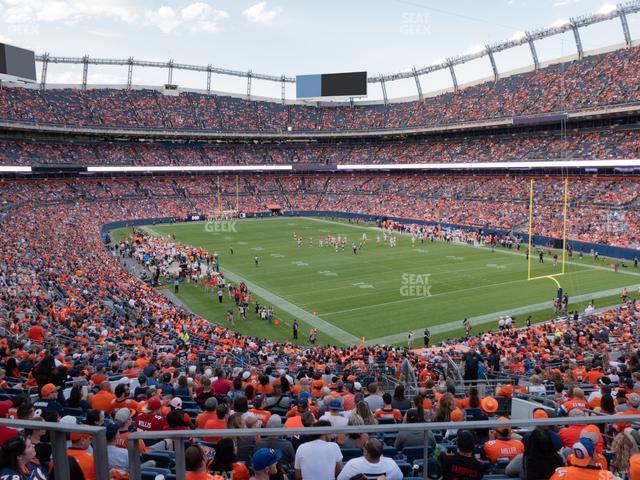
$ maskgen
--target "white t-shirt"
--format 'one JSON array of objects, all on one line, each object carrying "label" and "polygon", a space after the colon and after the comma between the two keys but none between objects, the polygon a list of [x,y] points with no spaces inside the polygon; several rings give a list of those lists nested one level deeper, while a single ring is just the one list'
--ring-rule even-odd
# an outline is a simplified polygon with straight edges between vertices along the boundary
[{"label": "white t-shirt", "polygon": [[301,470],[303,480],[335,480],[335,467],[337,463],[342,461],[342,454],[339,447],[336,443],[318,439],[303,444],[298,447],[295,458],[295,469]]},{"label": "white t-shirt", "polygon": [[386,474],[386,480],[400,480],[404,477],[396,462],[389,458],[381,456],[378,463],[371,463],[364,458],[366,457],[359,457],[348,461],[339,475],[337,480],[347,480],[359,474],[364,474],[368,476]]},{"label": "white t-shirt", "polygon": [[325,414],[321,416],[319,420],[325,420],[330,422],[332,426],[337,427],[343,426],[347,426],[348,424],[348,420],[347,418],[342,416],[343,415],[331,415],[330,411],[325,413]]}]

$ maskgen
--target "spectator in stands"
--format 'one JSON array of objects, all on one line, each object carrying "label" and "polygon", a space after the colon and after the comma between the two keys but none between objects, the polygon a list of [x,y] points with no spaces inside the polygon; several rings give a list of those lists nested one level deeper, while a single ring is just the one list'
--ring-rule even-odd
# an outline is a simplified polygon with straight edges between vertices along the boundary
[{"label": "spectator in stands", "polygon": [[108,425],[106,431],[108,465],[110,470],[114,469],[119,470],[124,472],[128,472],[129,468],[128,449],[117,445],[116,442],[120,427],[120,423],[117,421]]},{"label": "spectator in stands", "polygon": [[195,444],[186,448],[185,453],[185,465],[187,470],[185,478],[187,480],[217,480],[223,478],[217,475],[213,475],[207,471],[207,462],[205,453],[201,446],[197,444]]},{"label": "spectator in stands", "polygon": [[21,435],[15,435],[4,442],[0,451],[0,479],[5,480],[13,480],[42,479],[46,478],[40,467],[37,463],[36,453],[35,448],[30,439],[26,439]]},{"label": "spectator in stands", "polygon": [[330,410],[320,417],[320,420],[324,420],[329,422],[332,426],[336,427],[340,427],[348,425],[348,419],[342,415],[342,401],[338,398],[333,398],[329,403],[329,408]]},{"label": "spectator in stands", "polygon": [[[483,448],[483,457],[495,464],[500,459],[504,459],[511,460],[519,454],[524,453],[524,446],[521,441],[517,440],[511,438],[511,427],[501,427],[499,428],[495,428],[495,438],[484,443]],[[507,417],[500,417],[498,421],[507,421]]]},{"label": "spectator in stands", "polygon": [[94,395],[91,399],[91,408],[94,409],[101,410],[107,414],[112,413],[113,409],[113,403],[116,398],[112,391],[111,383],[105,379],[100,385],[100,391]]},{"label": "spectator in stands", "polygon": [[85,414],[91,408],[85,397],[82,385],[77,384],[72,387],[70,392],[69,397],[65,402],[65,407],[79,409]]},{"label": "spectator in stands", "polygon": [[278,472],[277,464],[282,457],[282,453],[279,449],[266,448],[262,448],[253,453],[252,462],[255,474],[255,480],[269,480],[271,476],[277,474]]},{"label": "spectator in stands", "polygon": [[[331,440],[331,435],[325,434],[320,435],[314,435],[314,439],[299,446],[297,450],[294,463],[296,480],[333,480],[339,474],[343,467],[342,458],[342,454],[338,445]],[[314,427],[331,427],[330,423],[326,421],[319,421],[314,424]]]},{"label": "spectator in stands", "polygon": [[640,438],[638,432],[628,427],[623,430],[625,431],[619,433],[615,436],[611,445],[611,452],[613,455],[610,466],[611,471],[622,478],[628,476],[630,467],[630,460],[632,456],[640,453],[636,439]]},{"label": "spectator in stands", "polygon": [[[397,450],[400,451],[406,447],[419,446],[425,444],[424,434],[422,430],[418,429],[414,431],[404,431],[399,432],[395,440],[394,445]],[[407,411],[404,422],[407,424],[411,424],[422,423],[423,421],[420,417],[418,410],[412,409]],[[436,442],[432,432],[428,430],[427,435],[427,441],[429,446],[435,446]]]},{"label": "spectator in stands", "polygon": [[551,436],[550,431],[537,428],[527,437],[524,453],[516,455],[507,466],[505,472],[509,477],[517,477],[527,480],[549,478],[557,468],[564,466],[564,462],[562,458],[558,453],[558,449]]},{"label": "spectator in stands", "polygon": [[208,420],[213,420],[217,419],[216,408],[217,410],[218,402],[215,397],[210,397],[205,401],[204,406],[204,411],[197,415],[195,425],[197,429],[204,429]]},{"label": "spectator in stands", "polygon": [[65,408],[58,402],[58,389],[53,383],[49,383],[40,388],[40,399],[33,403],[34,408],[39,409],[44,412],[45,411],[54,410],[61,414]]},{"label": "spectator in stands", "polygon": [[141,413],[136,416],[136,426],[137,430],[146,431],[156,431],[165,430],[167,426],[166,420],[161,414],[162,403],[159,397],[153,395],[147,402]]},{"label": "spectator in stands", "polygon": [[481,462],[474,458],[473,454],[475,447],[475,441],[473,433],[468,430],[460,430],[457,435],[456,442],[456,452],[452,453],[442,452],[438,458],[442,471],[442,480],[480,480],[484,475],[485,467]]},{"label": "spectator in stands", "polygon": [[615,476],[610,472],[602,468],[595,458],[595,445],[587,438],[582,438],[573,445],[573,458],[570,465],[566,467],[561,467],[556,470],[550,480],[614,480]]},{"label": "spectator in stands", "polygon": [[91,435],[78,433],[70,433],[71,446],[68,450],[68,455],[75,459],[79,465],[84,475],[84,480],[95,480],[94,460],[93,455],[86,451],[91,447]]},{"label": "spectator in stands", "polygon": [[[227,428],[229,417],[229,409],[227,405],[221,402],[216,408],[215,414],[215,418],[209,418],[204,425],[204,429],[210,430],[214,429],[218,429],[222,430]],[[221,438],[216,436],[217,437],[205,437],[204,440],[210,442],[216,442]]]},{"label": "spectator in stands", "polygon": [[356,405],[355,411],[363,420],[366,425],[374,425],[378,423],[374,416],[370,408],[368,403],[363,400],[359,400]]},{"label": "spectator in stands", "polygon": [[217,444],[215,450],[215,455],[212,463],[210,469],[213,474],[218,474],[224,476],[230,476],[235,480],[249,480],[249,470],[243,463],[239,463],[236,459],[237,449],[235,439],[226,437],[228,438],[222,438]]},{"label": "spectator in stands", "polygon": [[398,384],[395,388],[392,401],[392,407],[401,411],[407,411],[411,406],[410,400],[405,397],[405,388],[403,384]]},{"label": "spectator in stands", "polygon": [[363,451],[363,456],[349,460],[344,466],[337,478],[339,480],[348,480],[359,474],[366,475],[367,477],[376,475],[383,476],[387,480],[400,480],[404,477],[397,464],[393,459],[387,458],[382,455],[383,449],[382,443],[378,439],[372,438],[366,442]]},{"label": "spectator in stands", "polygon": [[384,402],[379,390],[377,382],[371,382],[367,387],[368,394],[364,400],[368,405],[371,411],[374,412],[379,409],[383,408]]},{"label": "spectator in stands", "polygon": [[383,408],[376,410],[374,413],[375,418],[380,422],[380,420],[391,421],[391,423],[402,423],[403,417],[401,413],[398,409],[394,409],[392,405],[392,396],[388,393],[383,393],[383,400],[384,404]]},{"label": "spectator in stands", "polygon": [[[285,438],[278,436],[268,436],[257,441],[255,445],[256,451],[263,448],[279,450],[282,454],[282,459],[288,466],[293,466],[295,458],[295,452],[291,441]],[[266,425],[266,428],[282,428],[281,416],[274,414],[269,419]]]},{"label": "spectator in stands", "polygon": [[100,426],[104,425],[105,415],[103,411],[94,409],[90,410],[86,413],[85,422],[86,425],[95,426]]},{"label": "spectator in stands", "polygon": [[[369,437],[367,432],[356,432],[347,434],[342,444],[341,443],[341,448],[348,449],[362,449],[366,443]],[[357,414],[353,414],[349,416],[348,426],[364,426],[364,422],[362,418]]]}]

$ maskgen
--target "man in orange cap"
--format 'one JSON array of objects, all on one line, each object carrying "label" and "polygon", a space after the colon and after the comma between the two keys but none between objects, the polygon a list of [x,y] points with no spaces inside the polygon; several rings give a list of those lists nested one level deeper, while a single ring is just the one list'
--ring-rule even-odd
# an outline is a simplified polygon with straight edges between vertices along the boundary
[{"label": "man in orange cap", "polygon": [[42,410],[43,412],[47,411],[56,410],[61,416],[64,409],[62,405],[57,401],[58,395],[58,388],[53,384],[49,383],[44,385],[41,389],[40,394],[40,399],[33,404],[34,408]]},{"label": "man in orange cap", "polygon": [[[524,446],[521,441],[511,439],[511,427],[505,427],[507,426],[495,429],[496,438],[485,443],[483,447],[483,453],[485,458],[493,463],[496,463],[498,459],[506,459],[510,460],[519,454],[524,453]],[[500,417],[497,421],[508,421],[507,417]]]}]

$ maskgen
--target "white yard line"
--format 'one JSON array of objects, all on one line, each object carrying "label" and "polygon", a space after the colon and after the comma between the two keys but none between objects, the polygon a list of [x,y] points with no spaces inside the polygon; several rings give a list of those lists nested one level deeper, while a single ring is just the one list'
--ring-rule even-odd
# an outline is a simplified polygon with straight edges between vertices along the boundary
[{"label": "white yard line", "polygon": [[225,277],[237,283],[244,282],[250,291],[263,298],[270,303],[285,311],[294,317],[299,319],[312,326],[320,331],[346,345],[352,345],[361,342],[359,338],[322,319],[308,312],[294,304],[251,282],[225,268],[222,268]]}]

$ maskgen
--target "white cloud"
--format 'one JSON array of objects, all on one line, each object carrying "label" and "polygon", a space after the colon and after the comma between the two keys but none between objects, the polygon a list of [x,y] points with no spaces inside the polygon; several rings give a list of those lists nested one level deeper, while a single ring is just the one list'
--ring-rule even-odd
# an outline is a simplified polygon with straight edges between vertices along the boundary
[{"label": "white cloud", "polygon": [[164,33],[169,33],[176,29],[180,25],[181,21],[173,8],[169,6],[162,6],[156,11],[147,11],[145,16],[148,23],[156,26]]},{"label": "white cloud", "polygon": [[552,6],[556,8],[565,6],[570,5],[578,4],[581,0],[557,0]]},{"label": "white cloud", "polygon": [[271,22],[281,13],[281,9],[277,7],[270,10],[267,9],[267,1],[262,1],[250,7],[243,11],[243,15],[252,23],[267,24]]},{"label": "white cloud", "polygon": [[229,14],[225,11],[213,9],[210,5],[202,2],[197,2],[181,9],[179,13],[169,6],[162,6],[156,11],[147,11],[145,15],[148,24],[158,27],[163,33],[168,34],[181,27],[184,27],[193,32],[214,32],[218,31],[219,22],[229,17]]},{"label": "white cloud", "polygon": [[7,36],[0,34],[0,43],[2,43],[11,44],[13,41],[13,39]]},{"label": "white cloud", "polygon": [[197,2],[186,7],[181,10],[181,18],[187,23],[190,30],[196,32],[214,32],[218,30],[218,23],[223,20],[229,17],[229,15],[226,11],[213,9],[210,5],[202,2]]},{"label": "white cloud", "polygon": [[526,37],[526,33],[523,31],[516,31],[509,39],[509,40],[514,41],[522,40],[521,39]]}]

